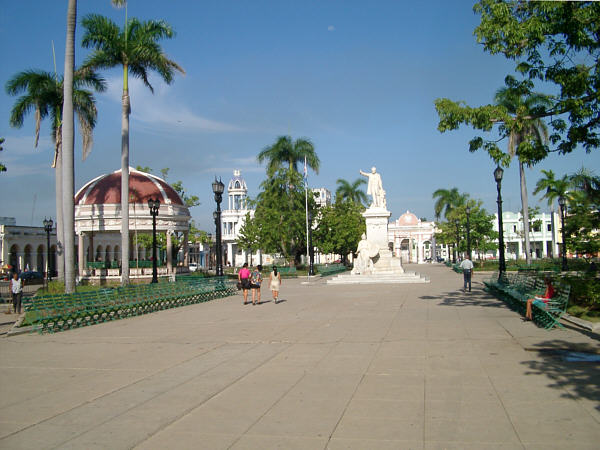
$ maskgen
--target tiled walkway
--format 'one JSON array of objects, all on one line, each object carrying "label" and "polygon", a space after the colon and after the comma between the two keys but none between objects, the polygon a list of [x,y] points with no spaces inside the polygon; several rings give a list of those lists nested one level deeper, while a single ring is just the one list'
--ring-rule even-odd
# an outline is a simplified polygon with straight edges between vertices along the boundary
[{"label": "tiled walkway", "polygon": [[[478,282],[470,295],[458,290],[462,278],[440,265],[411,267],[431,276],[431,284],[326,286],[322,280],[307,286],[299,280],[283,280],[282,303],[243,307],[240,296],[52,335],[25,335],[0,338],[0,448],[145,449],[205,448],[408,449],[413,448],[500,449],[597,449],[600,442],[600,367],[599,363],[565,362],[557,351],[565,348],[600,352],[600,340],[573,330],[547,332],[520,320],[519,316],[483,292]],[[266,289],[262,299],[271,298]]]}]

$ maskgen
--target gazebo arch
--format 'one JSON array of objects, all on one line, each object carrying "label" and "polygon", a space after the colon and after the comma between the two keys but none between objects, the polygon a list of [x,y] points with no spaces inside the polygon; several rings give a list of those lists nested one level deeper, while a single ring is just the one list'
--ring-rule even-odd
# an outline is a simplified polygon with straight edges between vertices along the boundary
[{"label": "gazebo arch", "polygon": [[44,249],[45,251],[44,245],[40,244],[37,249],[36,258],[36,265],[35,270],[39,272],[45,272],[44,257]]},{"label": "gazebo arch", "polygon": [[[91,246],[94,259],[103,258],[107,261],[119,261],[121,266],[136,261],[136,254],[141,261],[141,248],[137,249],[131,240],[129,262],[122,262],[121,247],[115,243],[120,242],[121,220],[121,170],[92,179],[78,191],[75,197],[75,230],[79,238],[79,247],[83,248],[86,243]],[[183,243],[185,267],[188,263],[188,248],[187,241],[191,217],[188,208],[175,190],[162,179],[154,175],[136,170],[130,167],[129,188],[131,199],[129,206],[129,222],[130,236],[141,234],[150,234],[152,230],[152,218],[148,204],[148,200],[157,198],[160,203],[156,224],[157,233],[167,233],[167,246],[172,247],[172,238],[174,234],[183,235]],[[174,252],[167,252],[167,273],[174,273]],[[80,264],[80,276],[94,275],[84,271],[84,264]],[[108,276],[119,275],[116,268]],[[78,255],[81,260],[84,256],[80,250]],[[142,275],[148,275],[146,266]]]},{"label": "gazebo arch", "polygon": [[10,249],[9,254],[9,263],[12,267],[12,271],[13,270],[18,272],[20,268],[19,264],[19,260],[18,256],[19,252],[19,248],[17,244],[13,244]]},{"label": "gazebo arch", "polygon": [[31,270],[33,269],[32,258],[32,246],[29,244],[27,244],[24,249],[24,265],[25,269],[29,268]]}]

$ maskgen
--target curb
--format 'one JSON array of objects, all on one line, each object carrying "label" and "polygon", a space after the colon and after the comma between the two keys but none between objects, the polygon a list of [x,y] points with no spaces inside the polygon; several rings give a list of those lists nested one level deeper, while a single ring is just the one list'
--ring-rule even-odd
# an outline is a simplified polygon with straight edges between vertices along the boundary
[{"label": "curb", "polygon": [[566,321],[573,324],[597,334],[600,334],[600,323],[595,323],[578,318],[565,313],[562,318]]}]

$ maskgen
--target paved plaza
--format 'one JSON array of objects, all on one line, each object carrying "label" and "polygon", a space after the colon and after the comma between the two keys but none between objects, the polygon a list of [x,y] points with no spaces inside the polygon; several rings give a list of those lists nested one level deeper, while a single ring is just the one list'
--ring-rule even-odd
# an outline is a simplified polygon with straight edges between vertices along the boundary
[{"label": "paved plaza", "polygon": [[[13,449],[193,449],[348,449],[597,449],[600,442],[600,364],[566,361],[560,350],[600,352],[599,338],[573,329],[545,331],[521,320],[520,316],[482,291],[481,276],[476,274],[473,293],[461,292],[462,278],[442,265],[409,266],[431,277],[431,284],[330,286],[320,279],[306,286],[301,279],[283,280],[282,303],[242,306],[242,295],[51,335],[30,334],[0,338],[0,372],[3,380],[0,393],[0,448]],[[271,300],[266,288],[262,300]]]}]

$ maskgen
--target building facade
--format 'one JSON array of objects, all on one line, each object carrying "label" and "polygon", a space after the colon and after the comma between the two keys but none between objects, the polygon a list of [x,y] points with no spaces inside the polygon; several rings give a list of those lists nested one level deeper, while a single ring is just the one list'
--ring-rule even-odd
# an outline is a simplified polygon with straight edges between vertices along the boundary
[{"label": "building facade", "polygon": [[435,256],[433,252],[435,245],[434,235],[435,229],[435,222],[423,221],[409,211],[405,212],[399,218],[388,225],[388,240],[390,244],[390,248],[393,252],[394,256],[401,258],[402,264],[413,263],[423,264]]},{"label": "building facade", "polygon": [[[531,257],[534,259],[550,257],[549,258],[561,256],[560,250],[562,242],[560,219],[559,215],[555,212],[538,214],[530,218],[530,243]],[[503,213],[503,230],[505,246],[505,257],[508,259],[526,259],[525,250],[522,214],[508,211]],[[494,230],[498,232],[498,216],[496,212],[494,223]],[[494,257],[498,257],[498,251],[489,254]]]},{"label": "building facade", "polygon": [[[11,220],[1,220],[5,223],[0,223],[0,266],[4,267],[11,266],[10,270],[20,272],[26,270],[36,271],[43,273],[47,271],[48,255],[47,238],[47,234],[43,227],[23,226],[17,226],[14,218],[7,218]],[[50,272],[56,271],[56,231],[54,228],[50,234]]]}]

